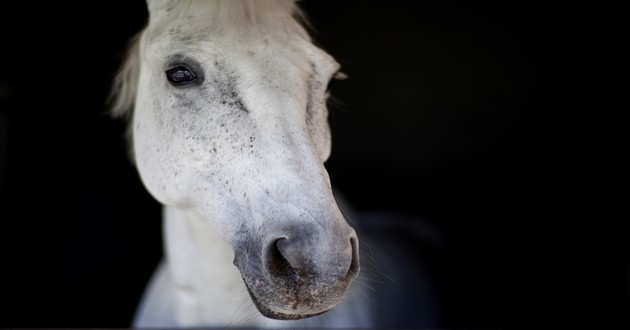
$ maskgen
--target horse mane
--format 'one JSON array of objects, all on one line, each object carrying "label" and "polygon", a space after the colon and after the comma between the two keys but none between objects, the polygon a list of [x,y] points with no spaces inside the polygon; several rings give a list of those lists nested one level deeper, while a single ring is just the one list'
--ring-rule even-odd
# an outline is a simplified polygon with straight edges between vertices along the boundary
[{"label": "horse mane", "polygon": [[[214,3],[217,9],[216,18],[220,20],[219,24],[230,24],[234,26],[259,26],[263,29],[269,24],[283,24],[286,30],[300,33],[301,37],[310,40],[307,30],[313,31],[312,26],[296,3],[300,0],[224,0],[215,0]],[[134,108],[140,73],[140,42],[142,34],[147,30],[148,25],[129,39],[126,52],[119,70],[114,76],[113,83],[108,99],[110,106],[110,114],[114,117],[120,117],[129,118]],[[173,2],[169,11],[176,12],[173,19],[183,17],[193,0],[179,0]]]},{"label": "horse mane", "polygon": [[110,104],[110,112],[113,117],[129,117],[130,113],[134,106],[138,85],[140,73],[140,38],[145,29],[137,33],[129,40],[126,54],[119,69],[114,78],[108,101]]}]

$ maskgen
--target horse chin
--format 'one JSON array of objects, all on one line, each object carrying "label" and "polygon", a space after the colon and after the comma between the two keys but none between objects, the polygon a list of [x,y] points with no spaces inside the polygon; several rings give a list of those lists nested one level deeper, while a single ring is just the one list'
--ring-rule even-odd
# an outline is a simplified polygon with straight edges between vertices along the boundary
[{"label": "horse chin", "polygon": [[271,319],[282,320],[295,320],[307,318],[315,316],[320,315],[328,311],[326,310],[314,313],[308,314],[288,314],[274,311],[264,305],[260,302],[256,296],[252,291],[246,281],[243,278],[248,291],[251,298],[259,312],[264,316]]}]

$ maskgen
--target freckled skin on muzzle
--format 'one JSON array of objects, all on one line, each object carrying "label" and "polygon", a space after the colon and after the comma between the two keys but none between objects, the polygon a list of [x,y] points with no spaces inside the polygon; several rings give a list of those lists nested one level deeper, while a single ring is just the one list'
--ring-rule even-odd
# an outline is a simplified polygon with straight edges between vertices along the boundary
[{"label": "freckled skin on muzzle", "polygon": [[[312,225],[297,231],[298,227],[293,227],[285,236],[273,239],[269,243],[254,247],[250,242],[248,248],[237,249],[234,262],[240,271],[252,300],[262,315],[269,318],[283,320],[300,319],[319,315],[331,309],[341,301],[348,286],[355,279],[359,272],[358,245],[354,230],[344,223],[346,235],[335,235],[331,238],[326,238],[321,232],[309,231]],[[251,251],[262,251],[258,256],[252,256]],[[249,251],[251,255],[245,256],[241,251]]]}]

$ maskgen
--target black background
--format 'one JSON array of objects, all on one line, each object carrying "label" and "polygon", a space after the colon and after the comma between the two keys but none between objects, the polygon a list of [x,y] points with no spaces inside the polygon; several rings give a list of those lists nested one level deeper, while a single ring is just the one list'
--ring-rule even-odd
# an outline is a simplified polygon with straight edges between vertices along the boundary
[{"label": "black background", "polygon": [[[626,162],[629,94],[627,13],[618,2],[577,3],[573,2],[417,1],[399,2],[306,0],[301,2],[315,29],[313,39],[336,58],[350,78],[334,86],[330,120],[333,131],[333,154],[327,164],[332,181],[357,210],[406,213],[438,228],[445,241],[435,265],[445,303],[443,328],[510,328],[578,325],[628,327],[629,293],[627,210]],[[106,101],[112,79],[130,37],[145,25],[147,14],[143,1],[126,1],[7,3],[0,5],[2,41],[0,79],[0,218],[1,259],[0,266],[0,327],[128,327],[140,295],[161,253],[160,207],[146,192],[127,157],[124,136],[125,123],[107,117]]]}]

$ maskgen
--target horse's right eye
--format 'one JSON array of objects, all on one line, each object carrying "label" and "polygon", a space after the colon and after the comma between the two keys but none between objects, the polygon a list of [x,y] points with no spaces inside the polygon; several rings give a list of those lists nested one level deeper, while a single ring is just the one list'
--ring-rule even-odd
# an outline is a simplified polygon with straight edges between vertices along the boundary
[{"label": "horse's right eye", "polygon": [[186,85],[197,80],[197,76],[195,72],[186,67],[182,66],[177,66],[173,68],[166,71],[166,75],[169,82],[175,86],[181,86]]}]

